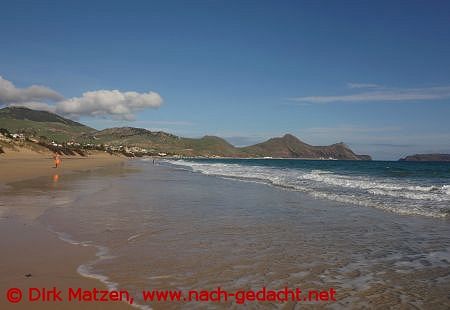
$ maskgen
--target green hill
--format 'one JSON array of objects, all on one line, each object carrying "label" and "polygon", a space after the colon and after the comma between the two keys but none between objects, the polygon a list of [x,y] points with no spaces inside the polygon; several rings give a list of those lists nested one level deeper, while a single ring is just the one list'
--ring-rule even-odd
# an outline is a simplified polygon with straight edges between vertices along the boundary
[{"label": "green hill", "polygon": [[11,107],[0,109],[0,128],[5,128],[14,133],[22,133],[60,142],[64,142],[72,140],[85,144],[136,147],[144,148],[153,153],[163,152],[170,154],[177,154],[187,156],[215,156],[238,157],[263,157],[286,158],[326,158],[356,160],[371,160],[369,155],[357,155],[345,144],[339,143],[328,146],[314,146],[304,143],[293,135],[287,134],[282,137],[273,138],[258,144],[246,147],[236,147],[219,137],[213,136],[205,136],[201,138],[186,138],[160,131],[156,132],[140,128],[129,127],[111,128],[98,131],[82,124],[49,112],[32,110],[27,108]]},{"label": "green hill", "polygon": [[0,128],[4,128],[13,133],[22,133],[39,137],[45,137],[50,140],[61,142],[76,139],[83,134],[95,132],[95,129],[89,127],[82,124],[62,117],[53,113],[45,111],[38,111],[22,107],[7,107],[0,110]]},{"label": "green hill", "polygon": [[83,142],[107,144],[112,145],[131,145],[145,148],[159,152],[174,153],[190,156],[196,156],[200,155],[207,156],[219,155],[224,156],[235,156],[239,151],[232,145],[221,138],[213,136],[205,136],[199,139],[191,138],[185,138],[160,131],[154,132],[142,128],[124,127],[118,128],[110,128],[90,134],[84,135],[80,138]]}]

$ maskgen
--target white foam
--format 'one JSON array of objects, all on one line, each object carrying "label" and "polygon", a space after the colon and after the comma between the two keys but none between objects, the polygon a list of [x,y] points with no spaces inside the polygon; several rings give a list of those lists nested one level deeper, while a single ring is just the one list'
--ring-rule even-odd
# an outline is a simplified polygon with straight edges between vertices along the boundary
[{"label": "white foam", "polygon": [[448,195],[450,195],[450,185],[443,185],[442,188],[443,191]]},{"label": "white foam", "polygon": [[193,171],[205,174],[267,183],[277,186],[309,193],[315,197],[363,206],[374,207],[401,214],[405,214],[438,217],[446,217],[448,213],[448,206],[450,202],[450,185],[421,184],[416,182],[395,179],[363,176],[338,174],[327,170],[312,170],[243,165],[232,163],[210,163],[182,160],[167,160],[172,164],[189,168]]},{"label": "white foam", "polygon": [[129,238],[126,240],[130,242],[137,238],[138,238],[143,235],[141,234],[143,233],[137,233],[139,234],[135,234],[129,237]]},{"label": "white foam", "polygon": [[[76,241],[71,238],[68,234],[60,232],[55,231],[51,228],[48,229],[57,235],[59,239],[66,242],[74,245],[85,246],[94,246],[97,250],[96,255],[96,259],[84,264],[78,265],[77,271],[81,276],[97,280],[104,284],[108,289],[109,291],[113,291],[118,290],[119,284],[110,280],[108,276],[93,272],[93,266],[97,263],[103,260],[110,259],[114,258],[107,247],[93,244],[92,241]],[[142,305],[135,302],[132,305],[125,300],[122,301],[133,307],[143,310],[151,310],[152,308],[147,305]]]}]

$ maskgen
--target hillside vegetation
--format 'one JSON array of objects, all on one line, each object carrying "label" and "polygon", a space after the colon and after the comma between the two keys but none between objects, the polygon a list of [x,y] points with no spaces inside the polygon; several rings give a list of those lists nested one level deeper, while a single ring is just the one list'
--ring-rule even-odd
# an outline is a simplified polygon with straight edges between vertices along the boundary
[{"label": "hillside vegetation", "polygon": [[133,147],[142,149],[149,153],[165,153],[171,155],[194,156],[254,157],[295,158],[322,159],[371,160],[369,155],[357,155],[347,146],[343,142],[327,146],[313,146],[303,142],[291,134],[287,134],[282,137],[272,138],[264,142],[246,147],[236,147],[219,137],[213,136],[205,136],[201,138],[186,138],[160,131],[155,132],[140,128],[128,127],[110,128],[98,131],[82,124],[49,112],[31,110],[26,108],[11,107],[0,109],[0,128],[4,128],[11,132],[24,134],[61,143],[71,141],[75,141],[81,145],[117,147]]},{"label": "hillside vegetation", "polygon": [[5,128],[11,132],[18,133],[40,137],[60,142],[71,140],[78,138],[80,135],[95,132],[96,130],[77,122],[70,120],[49,112],[32,110],[27,108],[19,107],[9,107],[7,108],[0,109],[0,128]]}]

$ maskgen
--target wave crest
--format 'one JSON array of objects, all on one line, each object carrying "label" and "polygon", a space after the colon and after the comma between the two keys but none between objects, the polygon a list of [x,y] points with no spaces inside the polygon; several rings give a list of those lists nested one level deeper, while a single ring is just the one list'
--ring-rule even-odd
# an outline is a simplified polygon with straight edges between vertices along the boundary
[{"label": "wave crest", "polygon": [[449,213],[450,191],[450,185],[421,184],[416,181],[358,175],[345,175],[326,170],[312,169],[301,169],[246,165],[234,163],[217,163],[180,160],[168,160],[167,162],[199,173],[243,180],[260,182],[307,193],[317,198],[325,199],[367,207],[374,207],[401,214],[437,217],[447,217]]}]

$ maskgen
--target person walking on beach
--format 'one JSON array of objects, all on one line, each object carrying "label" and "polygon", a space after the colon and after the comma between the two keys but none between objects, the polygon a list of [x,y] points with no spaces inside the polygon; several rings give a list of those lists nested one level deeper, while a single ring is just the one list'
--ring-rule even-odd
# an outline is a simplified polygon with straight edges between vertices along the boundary
[{"label": "person walking on beach", "polygon": [[53,168],[58,168],[60,166],[61,162],[61,158],[59,154],[57,153],[55,153],[54,156],[55,167]]}]

